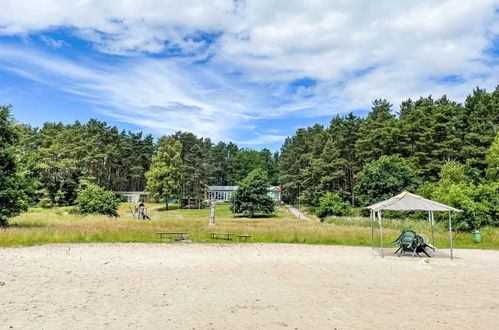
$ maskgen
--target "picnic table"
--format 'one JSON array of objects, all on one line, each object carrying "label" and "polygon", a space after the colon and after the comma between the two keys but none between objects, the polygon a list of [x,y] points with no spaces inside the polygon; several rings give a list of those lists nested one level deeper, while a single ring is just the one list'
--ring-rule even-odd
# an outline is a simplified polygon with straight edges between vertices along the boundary
[{"label": "picnic table", "polygon": [[159,232],[155,233],[158,234],[160,239],[164,238],[162,235],[167,235],[167,237],[164,237],[167,238],[169,238],[173,240],[179,239],[183,239],[187,238],[185,236],[189,233],[185,232]]},{"label": "picnic table", "polygon": [[244,238],[244,241],[247,241],[247,239],[252,237],[252,235],[236,235],[236,237],[238,237],[240,241]]},{"label": "picnic table", "polygon": [[212,239],[218,239],[231,240],[231,236],[232,236],[236,235],[232,233],[217,233],[211,232],[213,233],[209,233],[212,235]]}]

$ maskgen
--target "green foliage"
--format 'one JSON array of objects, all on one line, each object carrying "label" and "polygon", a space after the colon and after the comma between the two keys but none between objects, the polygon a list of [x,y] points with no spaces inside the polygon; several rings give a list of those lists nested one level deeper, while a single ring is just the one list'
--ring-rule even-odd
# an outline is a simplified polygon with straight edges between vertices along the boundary
[{"label": "green foliage", "polygon": [[471,181],[479,182],[484,179],[484,170],[489,171],[488,177],[495,178],[494,161],[494,153],[491,154],[490,147],[499,129],[499,85],[491,94],[477,87],[463,105],[450,100],[445,95],[436,100],[431,97],[423,97],[415,101],[409,99],[401,103],[398,117],[392,111],[392,106],[387,100],[374,100],[371,111],[365,119],[357,118],[351,114],[331,120],[330,126],[325,130],[318,125],[304,129],[297,130],[294,136],[288,138],[284,143],[279,160],[280,180],[284,187],[284,200],[289,203],[296,203],[300,191],[301,200],[310,205],[317,205],[319,197],[328,192],[338,193],[342,198],[352,200],[351,205],[357,205],[355,190],[355,177],[366,164],[383,156],[397,155],[406,160],[424,182],[435,183],[442,167],[450,158],[468,166],[464,170]]},{"label": "green foliage", "polygon": [[366,165],[362,171],[357,175],[357,184],[356,189],[359,201],[361,206],[367,206],[392,197],[402,192],[403,190],[416,191],[420,183],[420,180],[414,171],[405,160],[397,156],[382,156],[381,158]]},{"label": "green foliage", "polygon": [[319,205],[313,212],[323,221],[325,217],[333,215],[336,216],[346,216],[351,214],[351,209],[350,204],[342,200],[342,199],[338,194],[334,194],[327,192],[324,196],[320,198]]},{"label": "green foliage", "polygon": [[[309,180],[307,169],[310,165],[311,160],[315,158],[321,150],[319,140],[324,131],[324,127],[320,125],[316,125],[305,129],[299,129],[294,136],[286,138],[285,142],[281,149],[281,154],[279,158],[279,180],[283,186],[283,198],[284,202],[293,204],[297,202],[302,189],[308,189],[304,185],[304,179]],[[306,184],[312,184],[313,180]]]},{"label": "green foliage", "polygon": [[82,184],[82,188],[78,192],[74,212],[81,214],[101,214],[115,217],[119,217],[117,212],[119,205],[119,203],[113,192],[105,190],[103,188],[91,183],[86,182]]},{"label": "green foliage", "polygon": [[356,152],[361,164],[366,164],[377,159],[383,155],[390,155],[394,153],[396,144],[395,141],[397,121],[391,110],[392,105],[386,100],[375,100],[373,103],[372,110],[361,124],[359,128],[359,138],[356,144]]},{"label": "green foliage", "polygon": [[459,133],[456,129],[458,122],[459,115],[462,110],[461,106],[455,102],[451,102],[444,96],[436,101],[431,97],[425,98],[421,98],[415,102],[410,99],[402,103],[401,107],[396,140],[398,154],[407,159],[416,166],[417,172],[422,178],[433,181],[437,179],[440,168],[448,159],[453,159],[459,157],[459,148],[460,144]]},{"label": "green foliage", "polygon": [[48,189],[44,189],[40,190],[40,197],[37,206],[43,208],[50,208],[54,206],[52,200],[49,195],[49,192],[46,190]]},{"label": "green foliage", "polygon": [[166,202],[168,207],[168,200],[179,197],[180,193],[180,183],[182,167],[181,154],[182,146],[180,142],[171,137],[161,137],[158,142],[158,151],[152,158],[152,163],[150,169],[146,174],[147,182],[146,190],[150,193],[151,198],[159,202]]},{"label": "green foliage", "polygon": [[91,119],[88,123],[82,124],[77,121],[73,124],[67,125],[60,123],[45,123],[41,129],[34,129],[24,125],[17,125],[22,137],[19,143],[21,170],[23,179],[34,188],[30,193],[30,205],[40,201],[45,205],[72,205],[76,198],[77,189],[82,179],[88,179],[107,189],[118,191],[137,190],[142,190],[145,185],[144,173],[148,170],[153,150],[153,141],[151,136],[142,137],[142,133],[121,132],[115,127],[110,127],[104,122]]},{"label": "green foliage", "polygon": [[257,168],[248,174],[248,176],[238,184],[238,188],[232,196],[232,200],[231,211],[237,214],[243,214],[252,217],[257,213],[269,214],[275,212],[273,199],[268,194],[268,190],[269,184],[267,175],[265,171],[259,168]]},{"label": "green foliage", "polygon": [[440,175],[440,179],[434,186],[431,197],[435,200],[462,210],[464,212],[453,215],[453,222],[457,230],[472,230],[486,226],[499,226],[499,183],[495,182],[484,184],[474,184],[465,174],[465,166],[454,161],[450,161],[443,166]]},{"label": "green foliage", "polygon": [[464,105],[458,128],[462,135],[461,139],[460,154],[460,161],[478,169],[482,171],[486,168],[485,157],[490,146],[494,140],[498,128],[499,118],[499,87],[498,85],[493,93],[487,93],[484,89],[476,88],[470,96],[468,96]]},{"label": "green foliage", "polygon": [[[137,221],[126,211],[128,204],[122,204],[119,210],[121,217],[120,221],[109,221],[108,216],[67,214],[67,207],[48,209],[32,209],[11,221],[17,225],[0,230],[0,247],[15,246],[28,246],[53,243],[126,242],[160,243],[158,236],[151,234],[159,231],[188,232],[191,239],[204,241],[208,243],[219,243],[219,240],[212,240],[209,233],[213,230],[205,225],[210,213],[210,209],[164,211],[163,205],[155,204],[145,205],[151,210],[157,211],[158,218],[153,221]],[[284,208],[280,208],[270,217],[246,219],[233,216],[229,209],[229,205],[217,205],[217,231],[232,233],[247,233],[253,236],[248,242],[269,243],[322,244],[371,246],[371,222],[370,218],[350,217],[327,217],[324,223],[299,220]],[[469,232],[453,232],[453,248],[499,249],[499,227],[487,227],[481,229],[482,243],[474,244]],[[391,220],[383,218],[383,232],[385,244],[395,239],[404,228],[412,228],[419,233],[431,233],[431,226],[428,221],[404,219]],[[442,249],[448,247],[449,241],[447,222],[436,222],[435,233],[436,246]],[[375,234],[375,246],[379,246],[379,236]],[[161,244],[176,244],[162,239]],[[238,243],[238,239],[226,243]],[[177,220],[180,215],[182,221]]]},{"label": "green foliage", "polygon": [[[327,128],[319,125],[297,130],[296,134],[286,139],[278,155],[266,149],[259,151],[240,149],[234,144],[220,142],[214,145],[209,138],[200,138],[189,132],[177,132],[172,137],[182,145],[181,151],[180,196],[190,198],[201,198],[204,184],[217,185],[235,185],[256,168],[266,171],[271,185],[283,184],[284,202],[295,203],[299,200],[312,206],[319,206],[319,198],[329,192],[336,194],[353,205],[366,204],[355,195],[358,175],[365,165],[384,156],[398,156],[404,159],[424,183],[421,189],[426,196],[431,197],[443,165],[449,160],[454,160],[464,165],[465,186],[475,192],[466,194],[478,204],[499,179],[497,132],[499,128],[499,85],[492,93],[477,87],[462,105],[443,96],[438,99],[423,97],[415,101],[409,99],[401,103],[399,114],[395,113],[387,100],[375,100],[369,114],[363,119],[350,114],[333,118]],[[116,191],[143,190],[147,180],[145,174],[150,168],[154,146],[152,137],[119,130],[93,118],[86,123],[75,122],[68,125],[60,123],[45,123],[40,129],[15,124],[16,140],[13,151],[1,150],[15,156],[17,193],[22,203],[50,207],[74,204],[80,182],[88,180],[106,189]],[[487,218],[493,216],[487,211]]]},{"label": "green foliage", "polygon": [[231,142],[227,144],[223,142],[219,142],[219,143],[212,147],[209,155],[208,164],[208,180],[209,184],[214,185],[234,185],[229,180],[230,172],[231,168],[230,167],[229,160],[235,156],[239,149],[235,144]]},{"label": "green foliage", "polygon": [[496,136],[494,141],[490,147],[487,154],[485,161],[487,165],[486,174],[487,179],[491,181],[499,182],[499,132]]},{"label": "green foliage", "polygon": [[272,154],[268,149],[263,149],[259,152],[254,150],[244,149],[239,149],[229,160],[229,166],[228,181],[230,185],[233,185],[247,177],[252,170],[259,168],[267,172],[269,179],[269,183],[272,185],[278,185],[277,170],[277,163]]},{"label": "green foliage", "polygon": [[16,147],[19,137],[14,127],[12,118],[10,114],[11,110],[11,106],[1,106],[0,109],[0,226],[6,226],[9,218],[16,216],[27,209],[26,196],[23,189],[23,183],[18,172],[18,161],[16,157]]}]

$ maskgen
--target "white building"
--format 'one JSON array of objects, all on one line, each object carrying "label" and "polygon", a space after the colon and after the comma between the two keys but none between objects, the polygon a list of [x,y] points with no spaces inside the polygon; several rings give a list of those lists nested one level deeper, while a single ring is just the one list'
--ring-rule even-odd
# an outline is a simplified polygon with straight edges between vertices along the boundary
[{"label": "white building", "polygon": [[[229,202],[232,195],[234,191],[238,189],[238,186],[205,186],[205,190],[204,195],[205,200],[213,200],[220,201]],[[277,186],[272,186],[268,188],[268,194],[274,201],[279,202],[282,200],[282,186],[281,185]]]}]

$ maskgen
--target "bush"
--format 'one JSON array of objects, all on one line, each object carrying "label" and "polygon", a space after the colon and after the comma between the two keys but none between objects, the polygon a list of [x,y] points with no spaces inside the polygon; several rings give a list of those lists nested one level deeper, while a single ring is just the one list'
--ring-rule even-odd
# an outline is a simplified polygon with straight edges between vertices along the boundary
[{"label": "bush", "polygon": [[[440,175],[440,179],[434,186],[431,196],[434,200],[457,208],[463,211],[452,216],[454,225],[457,230],[472,230],[487,226],[499,226],[499,183],[496,182],[475,184],[465,175],[466,167],[454,161],[448,161],[442,168]],[[440,214],[437,219],[446,220],[446,216]]]},{"label": "bush", "polygon": [[314,210],[316,215],[323,221],[325,217],[333,215],[338,216],[346,216],[351,214],[351,209],[350,204],[342,200],[342,199],[338,194],[334,194],[327,192],[325,196],[321,197],[319,200],[319,206]]},{"label": "bush", "polygon": [[257,213],[269,214],[275,212],[273,199],[268,194],[267,190],[269,185],[268,178],[266,172],[259,168],[257,168],[248,174],[248,175],[244,180],[240,182],[237,189],[232,196],[231,201],[232,201],[231,210],[234,213],[244,214],[252,218]]},{"label": "bush", "polygon": [[357,183],[355,189],[356,190],[360,206],[367,206],[390,198],[401,193],[403,190],[416,191],[420,183],[420,180],[413,169],[409,165],[407,161],[397,156],[382,156],[377,160],[367,164],[361,172],[357,176]]},{"label": "bush", "polygon": [[22,184],[22,179],[18,172],[18,161],[15,148],[19,138],[17,133],[13,126],[13,120],[10,114],[11,109],[10,106],[0,106],[0,226],[6,226],[9,218],[14,217],[27,210],[28,206]]},{"label": "bush", "polygon": [[84,188],[79,190],[76,201],[77,206],[73,211],[80,214],[102,214],[115,217],[119,216],[117,212],[119,205],[119,203],[113,192],[105,190],[102,188],[94,184],[86,183]]},{"label": "bush", "polygon": [[128,202],[128,200],[127,196],[121,195],[120,195],[116,196],[116,197],[118,201],[119,202],[124,203]]}]

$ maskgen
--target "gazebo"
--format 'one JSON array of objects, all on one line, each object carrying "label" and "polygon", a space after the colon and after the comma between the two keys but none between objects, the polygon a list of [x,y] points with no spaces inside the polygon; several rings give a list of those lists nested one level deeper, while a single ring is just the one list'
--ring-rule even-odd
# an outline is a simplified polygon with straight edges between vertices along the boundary
[{"label": "gazebo", "polygon": [[376,203],[367,207],[370,211],[370,217],[372,221],[372,247],[374,250],[374,226],[375,218],[378,216],[380,228],[380,236],[381,242],[380,244],[382,257],[384,257],[383,244],[382,211],[386,210],[399,211],[428,211],[428,216],[432,226],[432,244],[435,245],[434,238],[434,220],[433,211],[443,211],[448,212],[449,226],[450,254],[450,258],[453,259],[452,239],[452,235],[451,212],[462,212],[462,211],[447,205],[433,201],[411,193],[407,191],[403,191],[402,193],[387,200]]}]

